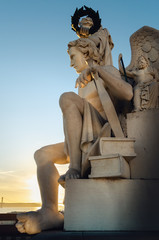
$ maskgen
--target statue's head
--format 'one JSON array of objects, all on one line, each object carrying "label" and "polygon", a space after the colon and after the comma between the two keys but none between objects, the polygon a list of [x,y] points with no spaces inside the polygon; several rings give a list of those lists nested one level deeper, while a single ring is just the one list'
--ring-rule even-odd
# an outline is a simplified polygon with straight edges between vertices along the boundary
[{"label": "statue's head", "polygon": [[93,41],[88,38],[86,38],[88,39],[82,38],[79,39],[68,43],[68,52],[70,56],[71,64],[71,66],[75,68],[78,73],[79,73],[86,68],[86,67],[95,65],[99,65],[101,60],[102,60],[101,54],[99,53],[99,49],[98,49]]},{"label": "statue's head", "polygon": [[143,69],[147,68],[149,64],[147,58],[142,55],[138,58],[138,69]]},{"label": "statue's head", "polygon": [[86,59],[84,55],[78,48],[79,47],[74,46],[72,47],[70,47],[68,51],[68,52],[70,56],[70,66],[75,68],[75,69],[77,73],[81,73],[82,71],[88,67],[88,65]]},{"label": "statue's head", "polygon": [[85,17],[84,19],[83,17],[79,23],[80,27],[82,27],[90,29],[94,24],[92,18],[88,17]]}]

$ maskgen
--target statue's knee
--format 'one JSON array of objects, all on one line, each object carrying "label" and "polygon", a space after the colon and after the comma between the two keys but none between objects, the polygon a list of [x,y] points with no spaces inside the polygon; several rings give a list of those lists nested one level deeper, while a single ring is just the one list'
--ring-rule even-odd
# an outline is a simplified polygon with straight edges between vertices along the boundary
[{"label": "statue's knee", "polygon": [[64,93],[61,95],[59,100],[59,104],[62,110],[68,109],[67,108],[71,105],[69,104],[73,103],[73,98],[74,100],[75,93],[71,92],[67,92],[65,93]]},{"label": "statue's knee", "polygon": [[37,164],[39,159],[40,154],[40,150],[37,150],[34,154],[34,159]]},{"label": "statue's knee", "polygon": [[38,166],[45,163],[46,162],[46,158],[45,153],[42,149],[37,150],[34,154],[34,158],[37,165]]}]

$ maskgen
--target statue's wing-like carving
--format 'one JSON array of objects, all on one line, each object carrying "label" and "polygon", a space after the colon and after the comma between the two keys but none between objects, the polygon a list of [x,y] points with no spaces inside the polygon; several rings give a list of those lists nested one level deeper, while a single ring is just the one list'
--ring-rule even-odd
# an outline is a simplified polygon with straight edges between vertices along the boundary
[{"label": "statue's wing-like carving", "polygon": [[137,63],[138,57],[142,55],[146,57],[148,59],[149,63],[149,65],[155,72],[157,76],[156,76],[159,80],[159,30],[146,26],[145,26],[141,28],[133,34],[131,35],[130,40],[131,48],[131,52],[132,58],[131,56],[131,61],[130,65],[126,68],[127,71],[131,71],[137,68]]}]

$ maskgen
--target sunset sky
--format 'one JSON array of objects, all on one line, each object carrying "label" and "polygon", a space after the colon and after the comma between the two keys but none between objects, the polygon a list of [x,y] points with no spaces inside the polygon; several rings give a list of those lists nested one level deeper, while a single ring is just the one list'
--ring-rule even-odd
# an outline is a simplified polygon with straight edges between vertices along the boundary
[{"label": "sunset sky", "polygon": [[[112,37],[115,46],[112,52],[114,65],[118,68],[118,55],[122,52],[125,65],[126,66],[130,63],[131,57],[131,53],[129,41],[129,37],[140,28],[145,25],[158,29],[159,19],[159,0],[114,0],[110,1],[104,0],[89,0],[85,1],[79,0],[60,0],[56,1],[52,0],[0,0],[0,92],[0,112],[1,112],[0,125],[0,197],[4,197],[4,201],[11,202],[40,202],[40,197],[36,179],[36,167],[33,157],[34,152],[39,148],[46,145],[56,143],[64,140],[63,131],[62,115],[58,103],[60,95],[64,92],[69,91],[73,91],[77,92],[74,87],[76,78],[78,77],[74,69],[70,68],[69,57],[67,53],[67,43],[77,38],[76,34],[71,29],[71,18],[76,8],[85,5],[99,11],[100,16],[102,20],[102,26],[108,29]],[[60,165],[60,173],[66,172],[66,168]]]}]

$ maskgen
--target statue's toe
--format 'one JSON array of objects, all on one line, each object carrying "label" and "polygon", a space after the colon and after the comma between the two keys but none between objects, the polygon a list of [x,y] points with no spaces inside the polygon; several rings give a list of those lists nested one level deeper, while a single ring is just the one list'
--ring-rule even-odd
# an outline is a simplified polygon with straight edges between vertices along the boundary
[{"label": "statue's toe", "polygon": [[75,169],[71,168],[63,175],[62,174],[58,180],[59,184],[64,188],[65,188],[65,181],[69,179],[80,179],[81,177],[81,175],[79,171]]},{"label": "statue's toe", "polygon": [[17,224],[16,222],[16,227],[19,232],[21,233],[25,233],[26,232],[24,227],[24,223],[20,222],[18,222]]},{"label": "statue's toe", "polygon": [[81,175],[79,171],[73,168],[70,168],[66,173],[65,180],[72,179],[80,179],[81,177]]},{"label": "statue's toe", "polygon": [[21,222],[25,222],[27,220],[28,216],[28,214],[26,213],[18,213],[16,216],[17,220]]}]

